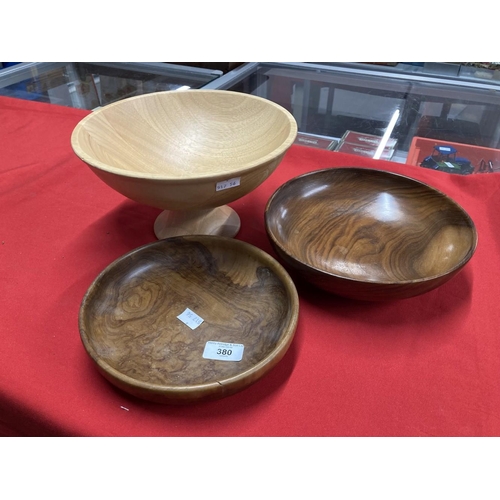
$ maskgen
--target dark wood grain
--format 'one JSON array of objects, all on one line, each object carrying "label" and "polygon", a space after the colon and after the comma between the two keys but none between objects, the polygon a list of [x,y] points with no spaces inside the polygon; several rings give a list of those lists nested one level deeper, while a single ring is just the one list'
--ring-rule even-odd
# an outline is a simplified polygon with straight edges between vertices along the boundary
[{"label": "dark wood grain", "polygon": [[305,174],[286,183],[276,191],[267,204],[265,216],[267,234],[279,256],[305,279],[327,291],[355,299],[376,300],[406,298],[426,292],[442,284],[458,272],[471,258],[476,248],[477,236],[473,221],[460,206],[444,194],[423,183],[407,177],[379,170],[356,168],[332,168]]},{"label": "dark wood grain", "polygon": [[[98,276],[87,292],[82,303],[79,320],[81,337],[86,350],[107,379],[122,389],[141,398],[164,403],[182,403],[222,397],[243,389],[263,376],[283,357],[294,336],[298,314],[298,298],[294,284],[282,266],[260,249],[238,240],[213,236],[187,236],[162,240],[142,247],[118,259]],[[244,355],[241,361],[210,360],[201,357],[207,341],[244,344]],[[193,331],[177,318],[188,307],[205,321]]]}]

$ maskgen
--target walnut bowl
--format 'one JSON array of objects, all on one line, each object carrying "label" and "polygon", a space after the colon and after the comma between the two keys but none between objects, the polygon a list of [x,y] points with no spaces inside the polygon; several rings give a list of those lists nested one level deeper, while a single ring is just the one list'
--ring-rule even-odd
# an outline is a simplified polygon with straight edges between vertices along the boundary
[{"label": "walnut bowl", "polygon": [[82,301],[79,316],[79,330],[84,347],[100,373],[116,387],[141,399],[166,404],[183,404],[223,398],[242,390],[265,376],[283,357],[292,343],[297,325],[299,306],[296,288],[286,270],[272,257],[257,247],[236,239],[209,235],[192,235],[163,239],[138,248],[119,258],[102,271],[90,286]]},{"label": "walnut bowl", "polygon": [[354,299],[375,301],[408,298],[427,292],[443,284],[457,274],[473,256],[477,243],[477,233],[474,223],[462,207],[445,194],[421,182],[408,177],[379,170],[353,167],[349,168],[330,168],[301,175],[283,184],[269,199],[265,212],[266,231],[273,247],[288,268],[297,273],[299,277],[328,292]]},{"label": "walnut bowl", "polygon": [[222,90],[167,91],[136,96],[110,104],[94,111],[79,122],[72,133],[71,142],[75,154],[92,169],[99,178],[113,189],[132,200],[164,210],[155,223],[155,233],[158,238],[187,234],[215,234],[233,237],[238,231],[240,222],[237,214],[226,205],[252,191],[270,176],[294,141],[297,134],[297,124],[290,112],[269,100],[248,94]]}]

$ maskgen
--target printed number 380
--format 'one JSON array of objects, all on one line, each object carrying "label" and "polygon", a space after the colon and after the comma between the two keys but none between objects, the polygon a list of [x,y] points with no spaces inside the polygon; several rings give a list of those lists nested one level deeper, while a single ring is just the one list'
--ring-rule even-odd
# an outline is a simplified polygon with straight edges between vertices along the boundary
[{"label": "printed number 380", "polygon": [[232,354],[232,350],[230,349],[219,349],[221,348],[217,349],[217,353],[218,355],[229,356]]}]

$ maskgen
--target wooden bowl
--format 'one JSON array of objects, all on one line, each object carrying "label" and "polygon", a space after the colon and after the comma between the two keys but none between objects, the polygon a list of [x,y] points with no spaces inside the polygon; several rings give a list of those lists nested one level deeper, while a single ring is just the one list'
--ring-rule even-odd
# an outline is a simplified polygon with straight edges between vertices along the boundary
[{"label": "wooden bowl", "polygon": [[138,398],[161,403],[187,403],[220,398],[242,390],[262,377],[282,359],[293,339],[298,319],[298,296],[293,282],[282,266],[265,252],[247,243],[226,237],[201,235],[175,237],[155,242],[136,249],[116,260],[97,277],[85,294],[79,313],[79,330],[84,347],[103,376],[114,385]]},{"label": "wooden bowl", "polygon": [[88,165],[98,177],[116,191],[137,202],[165,210],[155,225],[155,232],[158,238],[197,233],[234,236],[239,228],[239,217],[227,207],[221,207],[253,191],[274,171],[293,142],[297,133],[297,122],[287,110],[267,99],[247,94],[221,90],[189,90],[152,93],[122,100],[98,109],[80,121],[72,132],[71,143],[75,154]]},{"label": "wooden bowl", "polygon": [[421,294],[436,288],[457,274],[473,255],[477,242],[477,234],[473,221],[461,207],[446,195],[423,183],[405,176],[377,170],[360,168],[331,168],[313,172],[294,178],[283,185],[272,195],[266,207],[265,218],[266,230],[271,242],[280,258],[304,279],[324,290],[350,298],[364,300],[384,300],[406,298]]}]

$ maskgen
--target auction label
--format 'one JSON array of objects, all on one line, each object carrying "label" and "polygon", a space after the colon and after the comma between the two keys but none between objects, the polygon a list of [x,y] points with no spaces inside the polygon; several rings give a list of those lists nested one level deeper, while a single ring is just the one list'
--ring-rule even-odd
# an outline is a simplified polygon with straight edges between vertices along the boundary
[{"label": "auction label", "polygon": [[236,187],[240,185],[240,177],[236,177],[238,178],[234,178],[223,181],[218,182],[216,185],[216,191],[219,191]]},{"label": "auction label", "polygon": [[203,354],[203,358],[208,359],[220,360],[229,361],[239,361],[243,358],[244,345],[242,344],[227,343],[214,341],[208,341],[205,346]]},{"label": "auction label", "polygon": [[183,322],[186,325],[193,330],[197,328],[204,320],[199,316],[191,310],[188,308],[186,308],[183,313],[182,313],[176,317]]}]

